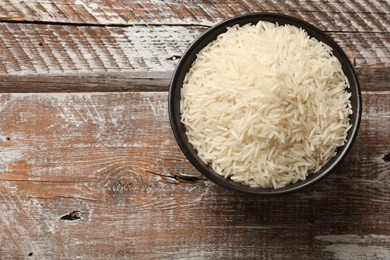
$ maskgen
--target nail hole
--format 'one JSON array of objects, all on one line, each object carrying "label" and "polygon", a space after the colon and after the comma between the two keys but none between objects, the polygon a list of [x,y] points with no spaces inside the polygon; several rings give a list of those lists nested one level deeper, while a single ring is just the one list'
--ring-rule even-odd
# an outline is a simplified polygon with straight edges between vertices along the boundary
[{"label": "nail hole", "polygon": [[43,43],[41,42],[40,41],[39,46],[43,46]]},{"label": "nail hole", "polygon": [[179,55],[174,55],[168,58],[167,59],[167,60],[171,60],[174,61],[182,57]]},{"label": "nail hole", "polygon": [[12,139],[9,137],[7,137],[6,140],[10,141]]},{"label": "nail hole", "polygon": [[73,211],[69,213],[70,214],[65,215],[60,218],[62,220],[74,221],[75,220],[81,219],[80,212],[81,211]]},{"label": "nail hole", "polygon": [[33,256],[33,253],[31,252],[27,255],[32,256]]},{"label": "nail hole", "polygon": [[384,161],[389,162],[390,162],[390,154],[386,154],[383,158]]}]

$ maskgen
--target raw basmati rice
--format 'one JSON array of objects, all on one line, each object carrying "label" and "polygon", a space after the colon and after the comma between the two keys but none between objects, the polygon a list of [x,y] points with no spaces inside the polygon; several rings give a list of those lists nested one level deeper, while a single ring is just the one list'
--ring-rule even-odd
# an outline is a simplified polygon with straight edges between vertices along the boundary
[{"label": "raw basmati rice", "polygon": [[344,145],[350,125],[349,117],[352,112],[348,82],[342,70],[340,62],[332,53],[332,49],[325,44],[311,37],[302,29],[289,25],[280,26],[269,22],[261,21],[254,25],[234,26],[205,47],[199,54],[186,76],[181,91],[181,120],[186,128],[186,135],[201,159],[212,167],[215,172],[236,182],[253,187],[279,188],[306,178],[311,173],[316,172],[334,156],[338,147]]}]

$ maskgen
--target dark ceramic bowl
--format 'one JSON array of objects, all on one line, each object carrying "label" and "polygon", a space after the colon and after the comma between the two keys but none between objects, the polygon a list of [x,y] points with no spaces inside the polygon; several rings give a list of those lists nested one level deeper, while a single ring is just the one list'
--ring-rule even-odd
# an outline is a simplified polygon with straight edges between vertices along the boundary
[{"label": "dark ceramic bowl", "polygon": [[[284,194],[300,190],[317,182],[325,177],[339,165],[346,156],[352,145],[357,135],[361,117],[362,105],[360,89],[357,77],[352,65],[343,51],[332,39],[319,29],[304,21],[286,15],[270,13],[253,13],[236,17],[222,22],[212,27],[195,40],[182,57],[177,66],[173,74],[170,85],[169,94],[169,111],[170,121],[173,132],[178,144],[185,155],[188,159],[201,173],[214,182],[226,188],[240,192],[259,195],[273,195]],[[282,25],[287,24],[296,26],[306,30],[309,35],[326,44],[333,48],[333,53],[339,60],[342,65],[342,68],[350,83],[351,100],[353,112],[350,118],[350,122],[352,126],[347,135],[347,141],[344,146],[338,148],[337,155],[333,158],[316,173],[310,174],[307,179],[287,186],[283,188],[276,189],[254,188],[236,183],[215,173],[211,167],[201,161],[193,147],[189,142],[185,133],[185,127],[180,120],[180,93],[183,81],[186,74],[195,60],[197,53],[201,50],[209,43],[217,38],[217,36],[227,31],[227,28],[237,24],[241,26],[250,23],[255,24],[260,21],[268,21]]]}]

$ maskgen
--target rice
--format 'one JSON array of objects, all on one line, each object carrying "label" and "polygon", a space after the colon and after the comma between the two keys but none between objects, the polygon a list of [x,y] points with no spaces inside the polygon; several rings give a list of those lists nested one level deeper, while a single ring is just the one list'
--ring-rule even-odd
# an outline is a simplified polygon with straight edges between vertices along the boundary
[{"label": "rice", "polygon": [[187,137],[201,159],[212,167],[215,172],[235,182],[253,187],[272,188],[280,188],[304,179],[310,174],[318,171],[336,154],[337,148],[345,144],[348,131],[350,127],[349,117],[352,112],[348,81],[342,70],[340,62],[332,53],[332,49],[325,44],[311,37],[302,29],[289,25],[280,26],[269,22],[261,21],[255,25],[234,26],[200,51],[186,76],[181,91],[180,109],[181,113],[181,122],[185,125]]}]

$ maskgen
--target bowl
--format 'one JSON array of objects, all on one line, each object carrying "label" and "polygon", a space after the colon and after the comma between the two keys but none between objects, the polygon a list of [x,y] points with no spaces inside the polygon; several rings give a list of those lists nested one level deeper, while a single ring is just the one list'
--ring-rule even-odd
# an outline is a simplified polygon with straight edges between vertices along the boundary
[{"label": "bowl", "polygon": [[[362,106],[360,88],[358,79],[352,65],[343,51],[336,42],[318,28],[306,22],[296,18],[281,14],[271,13],[252,13],[235,17],[221,22],[212,27],[199,36],[190,46],[186,51],[178,63],[171,79],[169,90],[168,106],[170,121],[173,133],[179,146],[187,158],[199,172],[215,183],[220,185],[228,189],[244,193],[256,195],[276,195],[285,194],[301,190],[314,184],[325,177],[337,167],[346,156],[352,146],[357,135],[361,118]],[[347,140],[344,146],[338,148],[336,156],[334,157],[317,172],[309,174],[306,179],[277,189],[269,188],[254,188],[234,182],[219,175],[208,165],[202,161],[188,140],[185,131],[185,126],[181,123],[180,104],[180,92],[186,74],[195,60],[197,55],[207,44],[216,39],[218,35],[226,32],[228,27],[236,25],[242,26],[249,23],[254,24],[260,21],[266,21],[282,25],[287,24],[296,26],[305,30],[309,36],[321,41],[330,46],[333,50],[333,55],[337,57],[341,64],[344,73],[348,79],[350,86],[351,102],[353,113],[350,117],[350,122],[352,126],[347,135]]]}]

